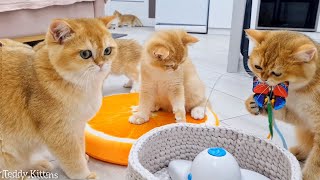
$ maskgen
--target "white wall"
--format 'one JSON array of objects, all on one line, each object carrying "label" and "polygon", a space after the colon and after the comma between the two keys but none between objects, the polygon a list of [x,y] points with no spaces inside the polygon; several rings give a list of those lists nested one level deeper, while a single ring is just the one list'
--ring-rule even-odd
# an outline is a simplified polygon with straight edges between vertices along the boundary
[{"label": "white wall", "polygon": [[210,0],[209,20],[209,27],[212,28],[231,28],[232,14],[233,4],[233,0]]},{"label": "white wall", "polygon": [[148,19],[149,9],[149,0],[108,0],[106,5],[105,7],[105,11],[106,15],[112,15],[115,10],[118,10],[120,13],[125,14],[132,14],[136,16],[140,19],[144,26],[150,26],[154,25],[154,20],[149,18]]},{"label": "white wall", "polygon": [[[116,10],[126,14],[129,13],[129,14],[133,14],[139,17],[144,25],[149,26],[155,25],[154,24],[154,19],[152,19],[148,18],[149,0],[108,0],[107,3],[105,10],[107,15],[110,15]],[[209,15],[209,28],[231,28],[232,14],[233,4],[233,0],[210,0]],[[162,0],[158,0],[156,1],[160,1]],[[175,7],[178,8],[180,7]]]}]

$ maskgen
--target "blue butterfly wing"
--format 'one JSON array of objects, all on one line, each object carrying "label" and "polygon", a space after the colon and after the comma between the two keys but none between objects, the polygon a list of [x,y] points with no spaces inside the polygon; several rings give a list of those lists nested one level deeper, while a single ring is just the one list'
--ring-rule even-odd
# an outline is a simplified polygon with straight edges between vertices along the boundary
[{"label": "blue butterfly wing", "polygon": [[254,97],[254,99],[257,105],[261,108],[264,106],[264,102],[266,97],[266,95],[262,94],[255,94]]},{"label": "blue butterfly wing", "polygon": [[278,110],[284,107],[286,103],[286,102],[285,98],[277,96],[275,98],[274,109],[277,110]]}]

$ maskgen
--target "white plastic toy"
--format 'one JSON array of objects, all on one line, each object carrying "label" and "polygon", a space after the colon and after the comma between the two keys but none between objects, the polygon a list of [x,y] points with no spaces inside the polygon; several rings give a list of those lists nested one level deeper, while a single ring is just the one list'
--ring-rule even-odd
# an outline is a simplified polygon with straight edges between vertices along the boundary
[{"label": "white plastic toy", "polygon": [[256,172],[244,169],[240,169],[239,165],[234,157],[228,152],[224,149],[215,147],[216,148],[209,148],[203,151],[197,155],[193,162],[185,160],[174,160],[169,163],[168,171],[170,176],[172,180],[270,180],[270,179]]}]

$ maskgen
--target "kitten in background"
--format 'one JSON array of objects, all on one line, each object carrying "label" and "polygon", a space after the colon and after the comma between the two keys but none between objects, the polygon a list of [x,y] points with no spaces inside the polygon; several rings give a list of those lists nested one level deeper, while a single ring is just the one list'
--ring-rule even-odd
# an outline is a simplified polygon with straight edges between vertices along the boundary
[{"label": "kitten in background", "polygon": [[188,56],[188,45],[198,42],[198,39],[181,30],[170,30],[168,31],[161,31],[157,32],[148,40],[144,46],[143,55],[141,65],[140,99],[137,113],[133,114],[129,119],[130,122],[134,124],[142,124],[148,121],[151,111],[157,111],[160,109],[174,113],[177,122],[186,122],[186,112],[191,112],[191,116],[195,119],[203,119],[205,115],[206,104],[205,87],[203,83],[200,79],[193,64]]},{"label": "kitten in background", "polygon": [[125,84],[124,85],[125,88],[131,88],[131,93],[135,92],[139,92],[139,85],[140,65],[141,59],[142,47],[139,43],[133,40],[121,39],[116,39],[115,42],[117,43],[117,47],[118,51],[117,55],[113,60],[111,64],[111,70],[110,74],[113,75],[124,75],[129,78],[129,81]]},{"label": "kitten in background", "polygon": [[52,21],[44,42],[34,50],[29,46],[13,41],[1,40],[0,55],[1,59],[0,102],[0,169],[12,170],[22,170],[27,172],[31,170],[52,171],[53,166],[47,159],[43,158],[33,161],[32,157],[42,148],[47,148],[57,159],[61,167],[68,177],[72,179],[95,179],[97,175],[89,170],[85,152],[84,131],[86,122],[92,118],[100,108],[102,101],[102,84],[110,70],[110,62],[116,55],[116,44],[106,27],[114,17],[108,17],[97,19],[57,19]]},{"label": "kitten in background", "polygon": [[[320,180],[320,55],[319,57],[320,48],[319,44],[315,42],[308,37],[298,32],[282,31],[268,31],[246,30],[247,35],[255,42],[255,46],[250,56],[248,65],[252,71],[260,80],[265,82],[271,86],[274,86],[280,83],[289,81],[289,90],[286,104],[284,108],[274,111],[275,118],[291,124],[295,126],[298,145],[290,148],[291,153],[295,155],[298,160],[302,161],[306,160],[303,170],[303,180]],[[267,116],[266,110],[259,108],[251,95],[246,102],[246,107],[250,113],[256,115],[261,114]]]},{"label": "kitten in background", "polygon": [[123,27],[121,26],[127,25],[133,27],[142,27],[143,25],[138,17],[134,15],[128,14],[122,14],[118,11],[114,11],[113,15],[117,17],[118,21],[118,27]]}]

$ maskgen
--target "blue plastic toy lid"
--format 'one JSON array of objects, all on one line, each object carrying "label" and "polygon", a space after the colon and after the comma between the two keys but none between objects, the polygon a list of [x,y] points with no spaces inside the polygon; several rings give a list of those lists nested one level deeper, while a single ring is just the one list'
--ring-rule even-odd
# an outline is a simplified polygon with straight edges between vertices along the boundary
[{"label": "blue plastic toy lid", "polygon": [[222,157],[226,155],[226,150],[222,148],[216,147],[214,148],[209,148],[208,150],[208,154],[210,154],[212,156],[218,157]]}]

